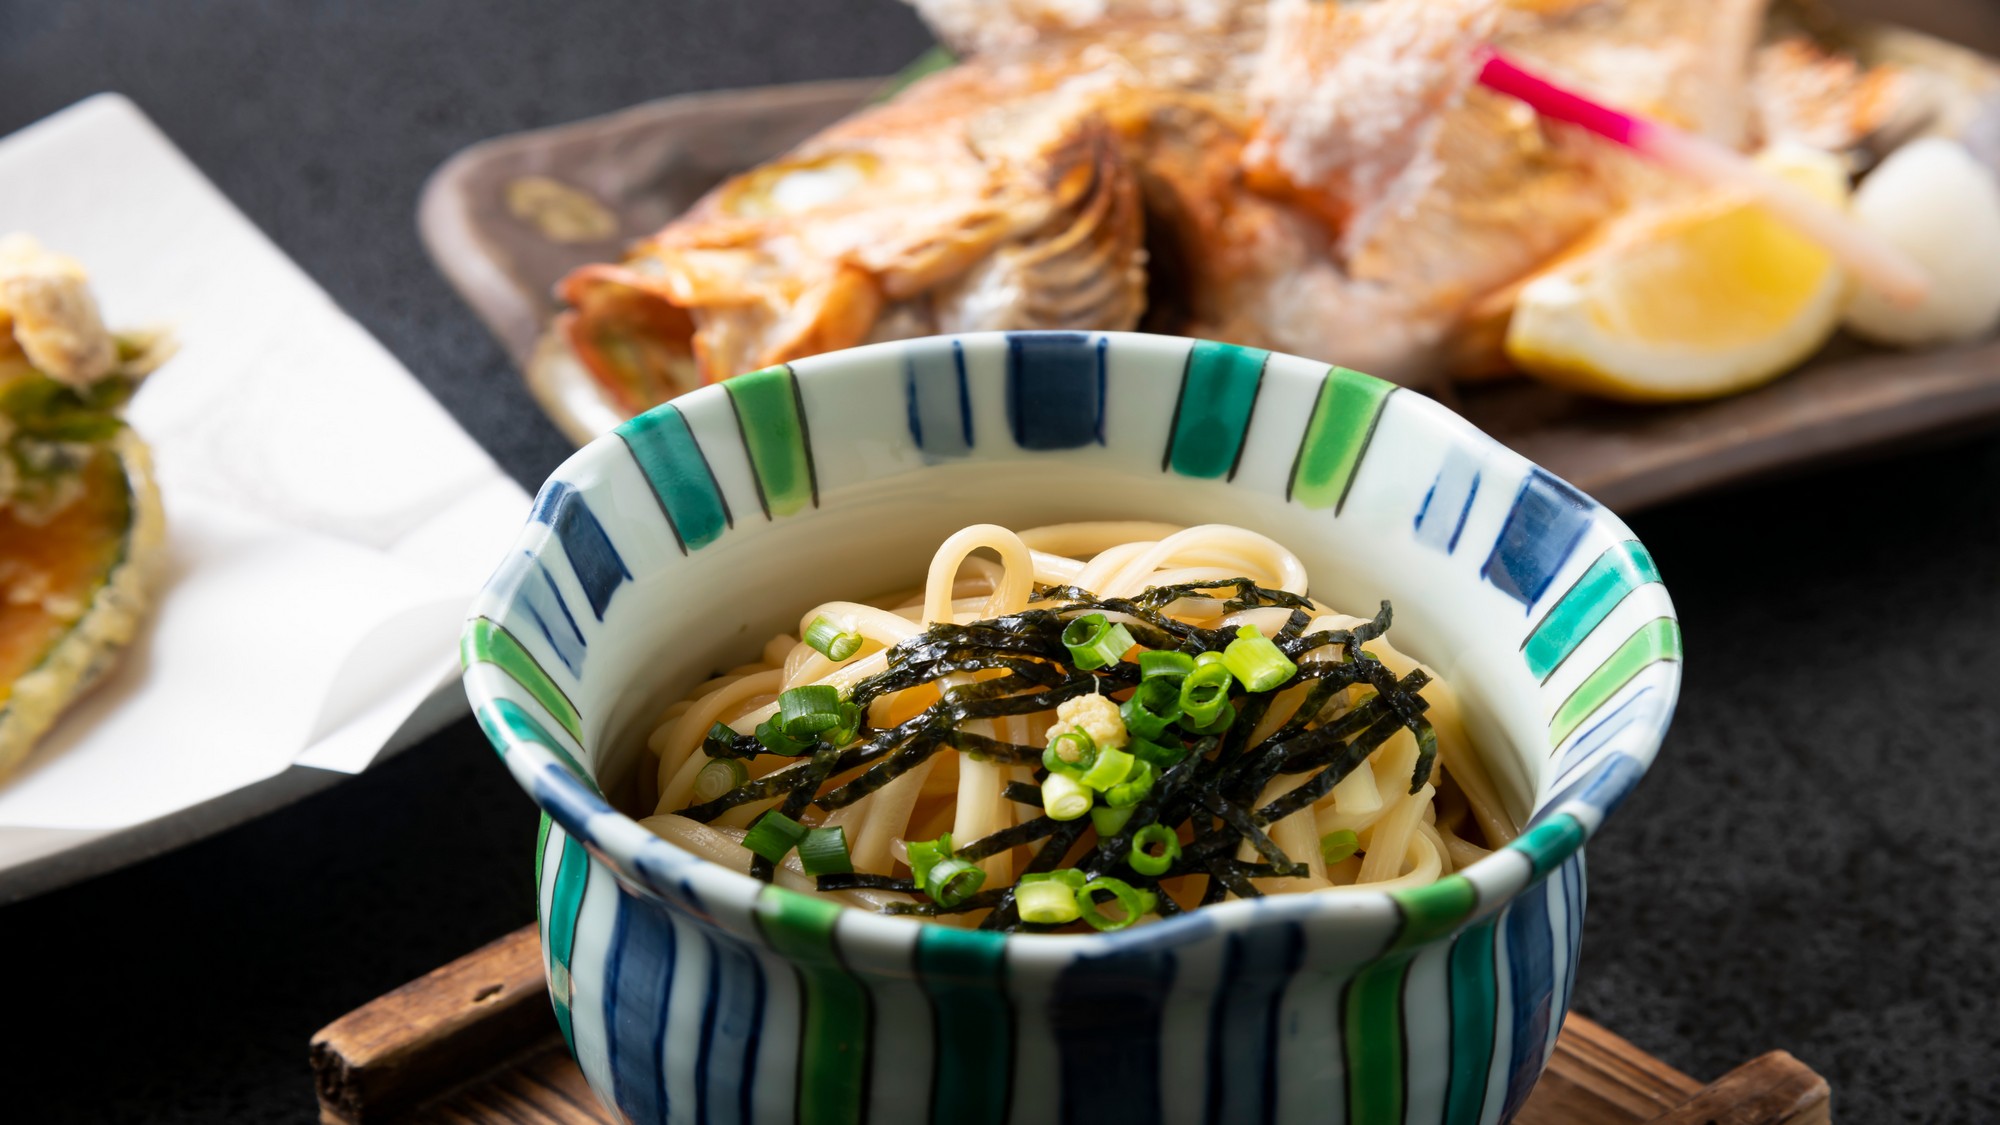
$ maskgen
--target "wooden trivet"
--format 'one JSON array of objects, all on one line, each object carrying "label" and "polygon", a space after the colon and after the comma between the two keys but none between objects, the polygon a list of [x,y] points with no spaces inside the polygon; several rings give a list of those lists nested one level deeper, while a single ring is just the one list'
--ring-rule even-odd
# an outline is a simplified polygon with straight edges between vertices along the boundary
[{"label": "wooden trivet", "polygon": [[[311,1059],[323,1122],[333,1125],[418,1121],[490,1125],[503,1122],[543,1125],[608,1125],[613,1120],[598,1104],[560,1042],[545,989],[535,929],[527,926],[351,1012],[320,1031],[311,1043]],[[1783,1050],[1748,1061],[1706,1087],[1583,1016],[1568,1016],[1551,1064],[1517,1120],[1517,1125],[1823,1125],[1830,1123],[1830,1088],[1820,1076]]]}]

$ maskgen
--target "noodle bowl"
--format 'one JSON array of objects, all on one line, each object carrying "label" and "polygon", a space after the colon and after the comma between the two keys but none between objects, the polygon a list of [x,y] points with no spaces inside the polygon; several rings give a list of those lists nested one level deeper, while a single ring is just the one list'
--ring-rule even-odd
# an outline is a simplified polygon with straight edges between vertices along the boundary
[{"label": "noodle bowl", "polygon": [[[1583,846],[1654,761],[1679,688],[1679,632],[1653,563],[1617,517],[1424,398],[1326,364],[1195,341],[1141,335],[994,333],[882,345],[814,358],[695,391],[598,439],[559,469],[471,613],[463,644],[468,696],[507,768],[545,815],[535,857],[541,950],[556,1018],[597,1098],[633,1122],[1169,1120],[1501,1121],[1517,1112],[1554,1046],[1576,968],[1586,895]],[[1129,520],[1225,521],[1278,539],[1228,529],[1063,523],[1115,512]]]},{"label": "noodle bowl", "polygon": [[[1305,564],[1277,541],[1234,526],[1088,521],[1013,531],[989,523],[963,528],[937,548],[922,588],[870,601],[832,601],[805,611],[796,634],[770,638],[759,659],[708,680],[663,713],[647,744],[658,760],[650,830],[687,851],[793,889],[827,895],[854,907],[992,929],[1118,928],[1235,897],[1420,887],[1475,861],[1517,834],[1461,722],[1451,686],[1389,643],[1389,607],[1367,619],[1313,601]],[[1094,647],[1070,641],[1095,633],[1113,638]]]}]

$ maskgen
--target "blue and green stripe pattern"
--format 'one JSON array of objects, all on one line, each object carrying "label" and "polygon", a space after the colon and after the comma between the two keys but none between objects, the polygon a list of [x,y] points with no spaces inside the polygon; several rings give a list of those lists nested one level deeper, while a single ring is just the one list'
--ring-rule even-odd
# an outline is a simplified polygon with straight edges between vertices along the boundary
[{"label": "blue and green stripe pattern", "polygon": [[1261,386],[1263,370],[1271,354],[1266,351],[1198,340],[1190,349],[1182,380],[1163,466],[1184,475],[1210,479],[1234,477]]},{"label": "blue and green stripe pattern", "polygon": [[[543,845],[542,926],[550,986],[562,1031],[578,1053],[602,1051],[609,1099],[628,1120],[833,1123],[916,1120],[942,1125],[1004,1125],[1051,1083],[1061,1089],[1061,1121],[1186,1120],[1218,1123],[1344,1120],[1357,1125],[1494,1122],[1516,1109],[1551,1054],[1573,981],[1582,921],[1581,855],[1572,855],[1494,913],[1400,946],[1341,974],[1306,967],[1309,922],[1239,927],[1220,937],[1220,963],[1196,951],[1215,937],[1186,927],[1158,942],[1070,958],[1061,969],[1010,966],[1005,936],[935,927],[908,944],[903,965],[854,969],[846,951],[843,908],[778,888],[762,890],[754,908],[761,946],[694,920],[616,883],[590,878],[588,853],[557,827]],[[1284,1013],[1303,1006],[1327,1010],[1337,1038],[1322,1045],[1338,1076],[1331,1106],[1324,1074],[1292,1073],[1276,1064],[1295,1029]],[[903,1015],[918,1026],[884,1026],[881,1001],[914,981],[926,1002]],[[1215,998],[1199,1018],[1185,1018],[1166,1003],[1185,975]],[[1023,1067],[1021,1043],[1051,1043],[1055,1072]],[[583,957],[579,935],[596,924],[611,934],[601,958]],[[1169,1057],[1201,1060],[1193,1073],[1166,1074]],[[1167,1101],[1169,1089],[1199,1092],[1194,1105]],[[1009,992],[1044,977],[1031,1003]]]},{"label": "blue and green stripe pattern", "polygon": [[651,485],[682,553],[713,543],[734,520],[706,457],[679,409],[668,403],[625,422],[615,429]]},{"label": "blue and green stripe pattern", "polygon": [[1395,385],[1360,373],[1336,367],[1327,372],[1295,456],[1285,495],[1308,508],[1333,508],[1337,514],[1344,505]]},{"label": "blue and green stripe pattern", "polygon": [[1660,582],[1659,572],[1646,550],[1637,541],[1627,540],[1607,548],[1553,606],[1523,642],[1523,653],[1531,672],[1543,683],[1574,652],[1583,639],[1595,630],[1628,595],[1643,586]]},{"label": "blue and green stripe pattern", "polygon": [[[818,504],[818,484],[808,423],[793,371],[785,365],[741,375],[722,384],[734,411],[740,435],[755,477],[761,506],[768,517],[786,516]],[[675,410],[671,405],[657,409]]]},{"label": "blue and green stripe pattern", "polygon": [[[1582,845],[1651,763],[1677,696],[1682,639],[1655,562],[1610,513],[1419,397],[1357,372],[1239,346],[1098,333],[1003,333],[921,340],[751,373],[633,418],[577,456],[542,491],[521,537],[473,607],[460,650],[480,726],[545,813],[534,864],[545,967],[560,1030],[601,1100],[629,1122],[798,1123],[1224,1122],[1495,1125],[1519,1109],[1551,1053],[1572,991],[1585,903]],[[1286,896],[1202,911],[1108,937],[1012,937],[876,916],[742,878],[665,843],[607,804],[606,729],[626,720],[596,713],[636,688],[631,641],[691,627],[659,599],[666,588],[736,590],[735,562],[853,496],[879,499],[897,474],[974,469],[992,481],[1038,458],[1108,496],[1140,497],[1169,483],[1193,514],[1137,507],[1110,515],[1265,525],[1310,553],[1352,547],[1392,595],[1418,579],[1451,606],[1443,630],[1481,648],[1486,688],[1534,700],[1525,831],[1498,855],[1428,886],[1385,894]],[[969,494],[962,523],[983,518]]]}]

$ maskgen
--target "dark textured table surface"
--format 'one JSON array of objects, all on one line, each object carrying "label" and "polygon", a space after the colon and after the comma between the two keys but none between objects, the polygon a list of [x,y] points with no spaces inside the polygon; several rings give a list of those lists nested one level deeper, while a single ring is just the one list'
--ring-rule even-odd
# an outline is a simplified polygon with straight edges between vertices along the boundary
[{"label": "dark textured table surface", "polygon": [[[1577,1008],[1702,1078],[1769,1048],[1789,1049],[1832,1079],[1839,1115],[1851,1122],[2000,1120],[2000,816],[2000,440],[1988,439],[1700,500],[1635,518],[1683,612],[1689,664],[1680,715],[1658,767],[1590,851],[1592,897]],[[571,0],[425,0],[424,4],[163,0],[0,0],[0,134],[105,88],[133,96],[242,209],[394,351],[511,473],[532,487],[567,453],[498,350],[425,260],[412,228],[422,178],[455,149],[480,139],[689,90],[891,72],[927,45],[924,29],[894,0]],[[154,861],[0,911],[0,964],[7,965],[0,1121],[314,1121],[305,1046],[313,1030],[354,1006],[530,919],[533,811],[465,720],[383,768],[272,816]]]}]

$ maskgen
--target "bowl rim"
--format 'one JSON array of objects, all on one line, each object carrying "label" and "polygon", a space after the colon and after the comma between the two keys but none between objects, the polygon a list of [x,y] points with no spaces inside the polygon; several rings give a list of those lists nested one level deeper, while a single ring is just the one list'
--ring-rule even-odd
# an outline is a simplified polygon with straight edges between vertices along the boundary
[{"label": "bowl rim", "polygon": [[[1674,715],[1682,673],[1678,654],[1666,662],[1664,703],[1641,728],[1634,753],[1582,776],[1534,812],[1517,837],[1493,853],[1427,886],[1396,890],[1340,889],[1227,901],[1121,931],[1087,934],[1003,933],[949,928],[952,933],[1004,939],[1010,962],[1051,966],[1116,952],[1165,950],[1223,932],[1283,923],[1354,928],[1357,935],[1384,933],[1386,944],[1356,962],[1429,942],[1491,916],[1575,856],[1651,767]],[[488,707],[502,698],[462,648],[463,678],[469,702],[491,744],[541,811],[609,868],[626,890],[681,906],[696,916],[762,944],[761,926],[786,903],[808,903],[838,914],[842,949],[875,944],[905,949],[915,934],[937,928],[919,917],[876,914],[757,880],[681,849],[617,809],[580,777],[566,752],[507,723],[488,721]],[[506,555],[538,556],[553,536],[535,517],[604,460],[625,455],[616,431],[600,435],[565,458],[538,490],[530,517]],[[1433,399],[1409,394],[1427,429],[1441,431],[1441,440],[1501,453],[1560,481]],[[842,365],[901,355],[914,340],[897,340],[829,352],[785,364],[799,381],[839,377]],[[971,343],[999,337],[1058,336],[1200,344],[1199,338],[1133,332],[977,332],[920,338]],[[1624,540],[1638,541],[1610,510],[1563,482],[1590,505],[1590,523],[1610,526]],[[1630,596],[1649,592],[1661,618],[1678,621],[1663,584],[1657,579]],[[674,400],[681,405],[727,394],[713,382]],[[483,590],[466,622],[466,637],[480,618],[479,606],[505,573],[504,568]],[[1338,365],[1288,356],[1297,362],[1339,371]],[[1580,726],[1563,743],[1589,734]]]}]

